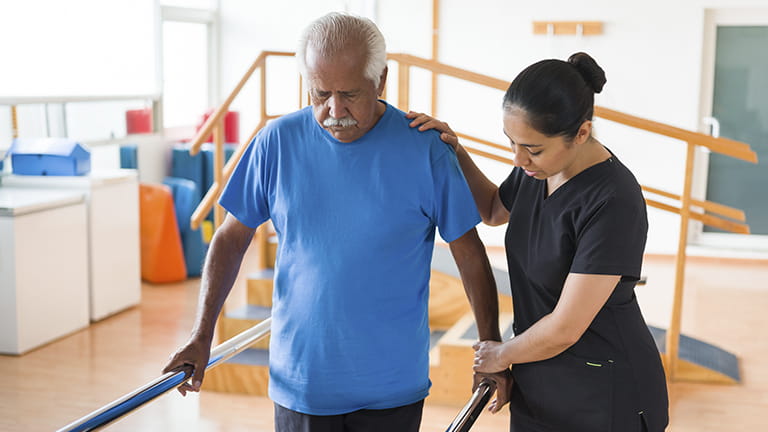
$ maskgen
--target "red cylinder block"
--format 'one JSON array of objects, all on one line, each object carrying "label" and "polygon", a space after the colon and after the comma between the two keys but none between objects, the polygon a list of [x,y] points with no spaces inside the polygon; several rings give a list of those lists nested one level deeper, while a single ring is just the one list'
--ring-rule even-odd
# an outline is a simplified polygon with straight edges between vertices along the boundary
[{"label": "red cylinder block", "polygon": [[127,134],[153,133],[152,108],[143,108],[145,109],[129,110],[126,111],[126,130]]},{"label": "red cylinder block", "polygon": [[[235,111],[229,111],[225,114],[224,121],[224,137],[225,143],[239,143],[239,113]],[[199,131],[214,111],[213,109],[209,109],[202,117],[195,130]],[[205,142],[213,142],[212,135],[207,137]]]}]

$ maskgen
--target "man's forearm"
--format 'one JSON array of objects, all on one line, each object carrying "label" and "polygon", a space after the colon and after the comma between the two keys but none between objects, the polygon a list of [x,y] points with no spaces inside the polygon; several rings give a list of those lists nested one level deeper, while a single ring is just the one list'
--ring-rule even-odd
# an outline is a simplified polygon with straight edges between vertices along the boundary
[{"label": "man's forearm", "polygon": [[476,321],[480,340],[489,340],[500,341],[498,296],[495,282],[484,247],[477,234],[475,228],[450,244],[452,252],[461,276],[462,282]]},{"label": "man's forearm", "polygon": [[201,287],[195,324],[192,333],[193,337],[208,340],[212,339],[217,319],[237,277],[242,260],[250,242],[252,235],[245,235],[225,229],[223,224],[212,240],[205,262],[201,278]]}]

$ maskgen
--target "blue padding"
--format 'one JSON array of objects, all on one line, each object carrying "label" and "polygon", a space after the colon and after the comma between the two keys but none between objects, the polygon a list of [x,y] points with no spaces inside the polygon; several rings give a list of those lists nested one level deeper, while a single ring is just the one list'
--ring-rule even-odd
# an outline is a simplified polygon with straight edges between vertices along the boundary
[{"label": "blue padding", "polygon": [[203,239],[202,230],[191,230],[191,229],[181,234],[188,277],[197,277],[201,275],[203,265],[208,248],[208,246]]},{"label": "blue padding", "polygon": [[[203,171],[204,177],[203,185],[204,191],[208,191],[213,183],[214,175],[213,169],[214,157],[214,148],[213,144],[203,144],[201,148],[201,152],[203,156]],[[226,163],[234,152],[237,146],[236,144],[224,144],[224,163]]]},{"label": "blue padding", "polygon": [[[201,150],[203,157],[203,181],[202,185],[203,195],[209,190],[213,183],[214,175],[214,145],[209,143],[202,145]],[[224,163],[225,165],[234,152],[237,147],[237,144],[224,144]],[[213,220],[213,212],[211,211],[206,218],[209,220]]]},{"label": "blue padding", "polygon": [[173,177],[165,177],[163,183],[171,188],[176,214],[176,218],[180,233],[187,232],[190,228],[190,219],[199,201],[199,195],[197,185],[191,180],[183,178]]},{"label": "blue padding", "polygon": [[193,277],[200,276],[205,256],[207,252],[207,245],[204,243],[201,230],[192,230],[190,224],[190,219],[199,201],[198,185],[193,181],[185,178],[167,177],[162,182],[171,188],[178,227],[181,235],[182,244],[187,271],[187,275]]},{"label": "blue padding", "polygon": [[179,143],[173,146],[171,160],[171,176],[186,179],[193,181],[197,185],[198,201],[201,200],[208,188],[204,188],[204,158],[199,154],[192,157],[189,153],[189,144]]},{"label": "blue padding", "polygon": [[137,144],[124,144],[120,146],[120,168],[125,169],[138,169]]},{"label": "blue padding", "polygon": [[[192,156],[189,153],[190,144],[184,143],[178,143],[173,146],[171,160],[171,176],[181,178],[188,179],[193,181],[198,185],[199,201],[203,198],[213,183],[214,174],[213,167],[214,145],[209,143],[203,144],[198,155]],[[234,152],[237,146],[236,144],[225,144],[224,148],[225,164]],[[212,211],[207,216],[207,220],[212,220]]]}]

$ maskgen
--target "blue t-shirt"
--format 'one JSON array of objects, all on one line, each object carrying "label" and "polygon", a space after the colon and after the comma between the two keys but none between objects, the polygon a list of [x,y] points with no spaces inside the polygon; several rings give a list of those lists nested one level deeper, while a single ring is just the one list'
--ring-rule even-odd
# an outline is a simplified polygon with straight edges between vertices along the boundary
[{"label": "blue t-shirt", "polygon": [[409,127],[403,112],[387,104],[385,113],[368,133],[351,143],[339,142],[317,124],[310,106],[269,123],[249,145],[219,201],[241,223],[252,228],[271,218],[279,238],[273,298],[269,396],[277,403],[292,410],[314,415],[335,415],[362,409],[386,409],[416,402],[428,396],[429,378],[428,282],[436,226],[444,240],[453,242],[481,221],[454,152],[432,131],[423,133]]}]

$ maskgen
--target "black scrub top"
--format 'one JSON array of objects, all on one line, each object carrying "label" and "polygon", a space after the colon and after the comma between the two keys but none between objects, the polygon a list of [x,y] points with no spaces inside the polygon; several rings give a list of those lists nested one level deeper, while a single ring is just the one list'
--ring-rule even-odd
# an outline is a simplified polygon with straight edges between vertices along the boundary
[{"label": "black scrub top", "polygon": [[640,430],[643,421],[650,432],[663,431],[668,422],[668,402],[665,376],[658,351],[638,306],[633,289],[639,279],[648,226],[645,202],[635,176],[614,156],[579,173],[547,197],[547,182],[527,176],[522,169],[515,168],[499,189],[500,200],[511,213],[505,240],[514,311],[514,334],[520,334],[554,309],[569,273],[621,275],[620,282],[579,341],[558,356],[542,361],[512,365],[514,384],[511,404],[513,431],[619,432]]}]

